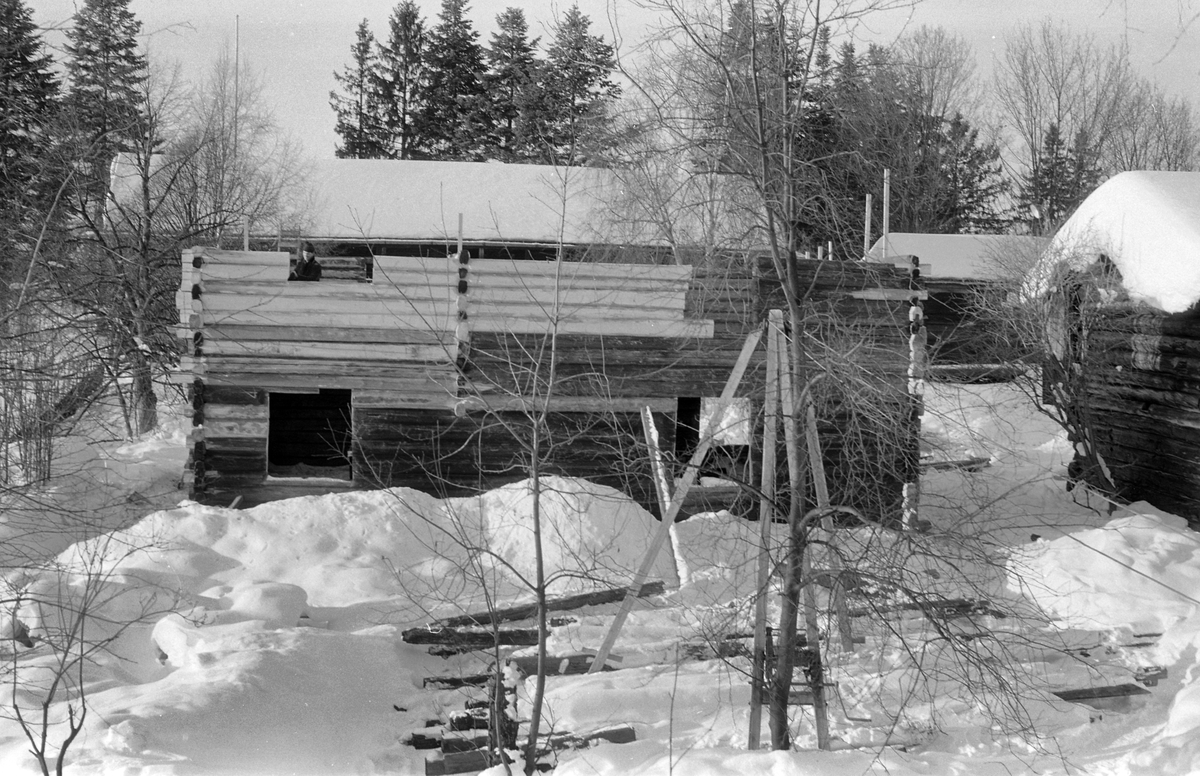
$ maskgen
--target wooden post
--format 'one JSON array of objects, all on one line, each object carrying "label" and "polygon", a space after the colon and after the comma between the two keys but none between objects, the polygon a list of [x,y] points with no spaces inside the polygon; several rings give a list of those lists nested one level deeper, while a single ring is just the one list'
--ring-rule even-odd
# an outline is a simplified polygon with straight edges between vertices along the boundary
[{"label": "wooden post", "polygon": [[[804,616],[808,649],[812,651],[809,671],[818,748],[829,749],[829,737],[816,602],[811,579],[811,562],[807,535],[810,529],[807,525],[791,525],[791,552],[799,552],[799,558],[791,561],[799,573],[804,599]],[[788,463],[793,502],[804,498],[805,494],[797,485],[801,480],[802,463],[800,459],[796,412],[797,406],[790,349],[782,348],[780,360],[780,379],[785,435],[787,441]],[[784,644],[785,628],[781,627],[781,645],[779,662],[789,673],[792,669],[791,644]],[[792,521],[803,524],[803,519],[797,519],[798,510],[793,506]],[[800,332],[792,332],[792,337],[801,336]]]},{"label": "wooden post", "polygon": [[748,749],[755,750],[760,747],[763,694],[766,673],[767,611],[770,571],[770,534],[775,512],[774,502],[777,434],[779,403],[778,362],[783,323],[782,310],[770,310],[768,317],[768,330],[765,392],[759,515],[760,545],[757,567],[755,616],[749,728],[748,733]]},{"label": "wooden post", "polygon": [[[700,468],[712,442],[712,431],[710,427],[702,436],[677,489],[670,501],[666,512],[661,515],[661,523],[651,542],[646,554],[627,591],[620,608],[588,672],[595,673],[602,669],[621,630],[639,590],[646,579],[667,537],[688,492],[698,477]],[[715,416],[721,417],[736,392],[751,357],[762,335],[762,327],[749,335],[729,377],[715,409]]]},{"label": "wooden post", "polygon": [[870,251],[870,239],[872,216],[872,195],[868,193],[866,196],[866,200],[864,222],[863,251],[863,259],[866,259]]},{"label": "wooden post", "polygon": [[883,239],[883,261],[887,262],[890,252],[889,247],[890,219],[890,170],[884,170],[883,215],[882,235]]},{"label": "wooden post", "polygon": [[[919,430],[923,412],[924,382],[927,332],[924,325],[923,308],[920,292],[920,257],[911,256],[909,326],[910,360],[908,371],[908,392],[911,404],[910,431],[915,435]],[[911,480],[903,485],[903,525],[909,529],[917,527],[920,498],[920,468],[918,459],[912,467]]]}]

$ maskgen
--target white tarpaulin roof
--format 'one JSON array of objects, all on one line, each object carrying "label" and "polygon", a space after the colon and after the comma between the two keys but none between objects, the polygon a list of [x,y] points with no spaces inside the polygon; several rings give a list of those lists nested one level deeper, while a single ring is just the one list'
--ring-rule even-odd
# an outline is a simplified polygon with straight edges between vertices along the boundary
[{"label": "white tarpaulin roof", "polygon": [[315,162],[305,235],[315,239],[353,239],[454,241],[458,235],[458,218],[461,213],[464,240],[540,243],[653,243],[620,227],[610,215],[611,205],[620,198],[621,184],[609,170],[491,163],[338,159]]},{"label": "white tarpaulin roof", "polygon": [[1074,269],[1084,269],[1104,254],[1121,273],[1124,286],[1133,300],[1144,302],[1169,313],[1186,311],[1200,299],[1200,173],[1135,171],[1118,174],[1098,187],[1063,225],[1055,236],[1043,262],[1042,274],[1048,278],[1051,264],[1067,261]]},{"label": "white tarpaulin roof", "polygon": [[[911,233],[893,233],[888,236],[887,261],[896,257],[915,255],[923,265],[930,265],[925,275],[932,278],[948,278],[972,280],[998,279],[1007,274],[1003,268],[1013,263],[1001,261],[1004,257],[1013,253],[1038,255],[1048,242],[1045,238],[1005,235],[954,235]],[[874,261],[885,261],[883,241],[882,237],[869,249],[868,258]]]}]

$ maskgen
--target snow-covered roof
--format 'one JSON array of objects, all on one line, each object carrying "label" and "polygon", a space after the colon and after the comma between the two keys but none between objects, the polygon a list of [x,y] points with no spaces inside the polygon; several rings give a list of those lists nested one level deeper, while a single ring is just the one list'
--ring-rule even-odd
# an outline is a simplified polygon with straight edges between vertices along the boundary
[{"label": "snow-covered roof", "polygon": [[[458,216],[462,214],[462,235],[465,241],[532,244],[661,245],[666,243],[647,222],[617,216],[626,208],[624,186],[614,171],[595,168],[437,161],[330,159],[308,163],[304,190],[289,192],[289,214],[282,232],[287,236],[299,231],[305,239],[357,241],[454,242],[459,235]],[[112,202],[136,202],[142,186],[136,160],[124,153],[112,163]],[[250,224],[252,233],[273,238],[281,231],[278,222]],[[150,163],[154,175],[163,169],[162,157],[156,155]]]},{"label": "snow-covered roof", "polygon": [[464,162],[337,159],[314,163],[305,235],[314,239],[453,241],[458,237],[458,216],[462,214],[462,237],[469,241],[536,243],[625,243],[650,244],[655,241],[635,234],[610,217],[610,206],[620,195],[621,185],[612,172],[604,169]]},{"label": "snow-covered roof", "polygon": [[[887,239],[887,258],[914,255],[930,268],[922,274],[932,278],[977,280],[998,279],[1006,274],[1003,268],[1012,262],[1001,261],[1004,257],[1015,253],[1035,255],[1040,254],[1048,241],[1044,238],[1006,235],[955,235],[912,233],[891,233]],[[868,252],[868,258],[875,261],[885,261],[884,240],[881,236]]]},{"label": "snow-covered roof", "polygon": [[[1057,232],[1046,254],[1044,265],[1066,262],[1076,269],[1082,269],[1096,262],[1102,254],[1115,265],[1131,298],[1170,313],[1186,311],[1200,300],[1200,173],[1133,171],[1118,174],[1101,185],[1087,198]],[[1040,273],[1048,276],[1049,267],[1043,267]]]}]

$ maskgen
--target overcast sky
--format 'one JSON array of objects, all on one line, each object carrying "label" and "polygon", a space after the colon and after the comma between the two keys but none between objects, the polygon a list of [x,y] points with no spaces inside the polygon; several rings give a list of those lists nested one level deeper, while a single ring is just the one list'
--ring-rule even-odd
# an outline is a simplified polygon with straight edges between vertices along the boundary
[{"label": "overcast sky", "polygon": [[[133,0],[131,8],[143,23],[151,55],[179,60],[187,77],[198,77],[239,27],[240,55],[263,75],[268,98],[273,100],[277,119],[300,139],[308,153],[318,158],[332,157],[337,138],[327,95],[336,86],[332,74],[346,66],[358,23],[366,17],[375,35],[382,34],[396,0]],[[1036,23],[1048,15],[1068,22],[1074,30],[1128,43],[1135,66],[1170,92],[1197,97],[1200,87],[1200,0],[923,0],[910,10],[872,16],[856,34],[859,39],[888,42],[904,31],[924,24],[940,25],[973,44],[981,73],[990,73],[992,58],[1002,52],[1004,36],[1020,23]],[[623,40],[634,41],[655,18],[634,0],[578,0],[582,11],[591,17],[594,30],[612,42],[614,22]],[[494,29],[494,17],[507,6],[523,7],[534,33],[546,37],[550,22],[571,3],[560,0],[474,0],[468,9],[485,45]],[[39,25],[60,28],[68,24],[76,6],[74,0],[28,0]],[[430,24],[435,22],[441,0],[417,0]],[[61,36],[47,35],[47,41],[61,46]]]}]

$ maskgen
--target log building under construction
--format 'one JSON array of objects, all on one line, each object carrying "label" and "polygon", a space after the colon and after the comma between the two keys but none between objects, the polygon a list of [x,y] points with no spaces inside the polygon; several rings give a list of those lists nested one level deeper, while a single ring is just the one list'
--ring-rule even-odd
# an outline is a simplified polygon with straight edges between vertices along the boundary
[{"label": "log building under construction", "polygon": [[[652,510],[657,507],[640,412],[651,408],[664,450],[684,458],[695,441],[705,398],[719,396],[747,338],[784,299],[770,260],[747,254],[717,266],[663,263],[671,255],[652,239],[596,235],[598,201],[546,195],[546,182],[563,182],[563,171],[532,166],[392,162],[338,163],[342,175],[361,184],[329,196],[354,217],[351,230],[318,225],[305,232],[332,271],[319,283],[287,282],[292,255],[282,250],[228,251],[199,247],[185,252],[178,300],[184,349],[179,378],[191,387],[194,427],[186,476],[195,499],[221,505],[343,489],[402,485],[441,495],[466,495],[530,476],[535,458],[538,472],[587,478],[623,490]],[[870,419],[843,399],[818,404],[818,426],[834,499],[885,519],[897,516],[904,482],[915,480],[919,399],[912,390],[921,355],[914,348],[912,304],[921,296],[910,266],[800,260],[797,281],[805,299],[807,351],[834,356],[839,383],[848,374],[872,391]],[[394,191],[421,191],[412,175],[446,181],[424,206],[455,217],[420,216],[421,204],[407,204],[404,225],[378,215],[391,199],[380,190],[380,170]],[[764,358],[758,349],[736,394],[761,397]],[[601,171],[585,171],[594,184]],[[528,211],[549,210],[541,220]]]}]

